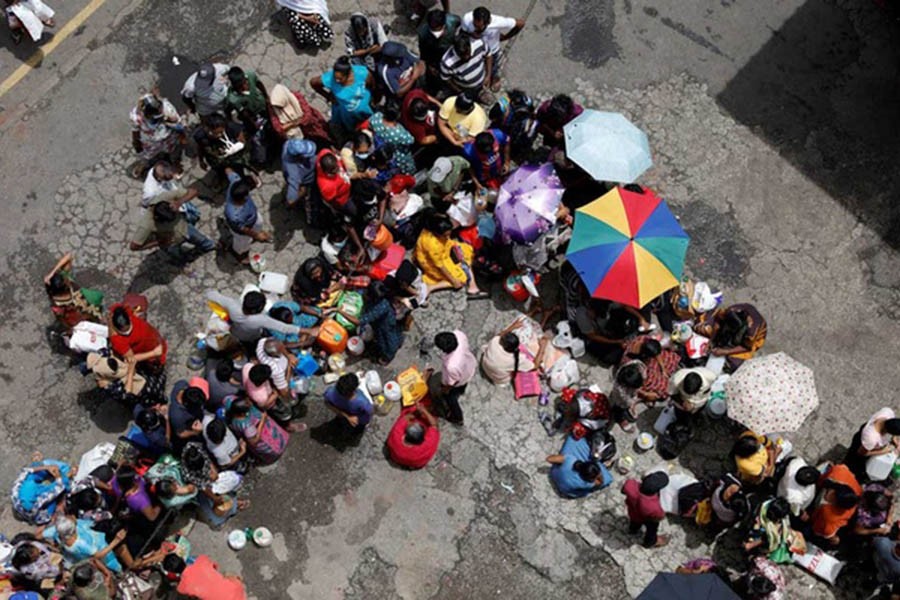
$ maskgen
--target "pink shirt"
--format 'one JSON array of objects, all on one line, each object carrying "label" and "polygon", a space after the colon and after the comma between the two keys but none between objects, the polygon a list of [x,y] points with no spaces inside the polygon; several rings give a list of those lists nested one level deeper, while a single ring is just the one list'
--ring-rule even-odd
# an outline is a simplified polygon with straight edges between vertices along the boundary
[{"label": "pink shirt", "polygon": [[475,356],[472,352],[466,334],[459,330],[452,331],[457,336],[458,347],[453,351],[443,356],[442,384],[454,387],[465,385],[474,377],[477,368],[477,360]]},{"label": "pink shirt", "polygon": [[268,400],[273,390],[271,385],[268,379],[262,386],[257,386],[249,379],[249,372],[254,365],[251,363],[246,363],[242,369],[242,379],[243,387],[251,401],[259,408],[264,410],[268,408]]},{"label": "pink shirt", "polygon": [[875,428],[875,422],[879,420],[895,419],[895,414],[893,410],[889,408],[882,408],[871,417],[863,428],[861,435],[861,444],[864,449],[868,451],[878,450],[887,446],[891,441],[892,436],[888,434],[883,435],[878,433]]}]

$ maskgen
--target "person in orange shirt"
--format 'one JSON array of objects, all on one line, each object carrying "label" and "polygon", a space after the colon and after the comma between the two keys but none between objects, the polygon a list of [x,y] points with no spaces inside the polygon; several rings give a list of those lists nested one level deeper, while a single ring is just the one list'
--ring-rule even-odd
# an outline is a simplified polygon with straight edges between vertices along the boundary
[{"label": "person in orange shirt", "polygon": [[828,468],[819,480],[819,486],[825,489],[822,501],[812,514],[812,530],[815,535],[823,539],[833,546],[839,545],[840,541],[839,532],[851,522],[857,510],[862,493],[862,489],[856,478],[847,466],[843,464],[834,464]]},{"label": "person in orange shirt", "polygon": [[222,574],[218,569],[218,565],[205,555],[199,555],[192,564],[187,565],[184,560],[175,554],[168,554],[163,561],[163,567],[170,577],[178,581],[176,590],[179,594],[195,600],[247,600],[247,594],[242,580],[239,576]]}]

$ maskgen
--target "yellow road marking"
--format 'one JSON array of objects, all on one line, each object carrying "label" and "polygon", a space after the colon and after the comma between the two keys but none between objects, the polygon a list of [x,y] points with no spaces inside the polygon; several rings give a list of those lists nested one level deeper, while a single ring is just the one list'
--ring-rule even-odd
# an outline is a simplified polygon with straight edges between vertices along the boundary
[{"label": "yellow road marking", "polygon": [[0,84],[0,98],[21,81],[29,72],[35,68],[60,44],[89,18],[107,0],[91,0],[77,15],[56,32],[52,39],[38,49],[18,68]]}]

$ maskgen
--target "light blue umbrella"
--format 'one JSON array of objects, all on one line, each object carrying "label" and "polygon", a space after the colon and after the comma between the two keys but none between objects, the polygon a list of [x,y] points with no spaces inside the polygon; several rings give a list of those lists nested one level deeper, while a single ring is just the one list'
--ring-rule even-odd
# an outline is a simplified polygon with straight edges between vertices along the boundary
[{"label": "light blue umbrella", "polygon": [[598,181],[607,181],[625,184],[633,182],[653,164],[647,135],[621,114],[588,109],[564,126],[567,157]]}]

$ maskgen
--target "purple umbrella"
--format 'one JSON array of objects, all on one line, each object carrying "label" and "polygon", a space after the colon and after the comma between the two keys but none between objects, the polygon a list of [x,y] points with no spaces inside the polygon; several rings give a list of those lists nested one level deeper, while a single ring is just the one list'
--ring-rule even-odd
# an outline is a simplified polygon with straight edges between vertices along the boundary
[{"label": "purple umbrella", "polygon": [[552,164],[546,163],[538,166],[528,165],[521,167],[512,173],[502,185],[498,196],[497,208],[513,200],[523,203],[534,212],[552,223],[556,218],[556,212],[559,206],[564,190]]},{"label": "purple umbrella", "polygon": [[527,204],[516,197],[512,197],[502,204],[498,204],[494,212],[494,219],[503,241],[507,243],[512,242],[527,244],[534,242],[541,234],[549,230],[552,225],[552,221],[548,220],[530,208]]}]

